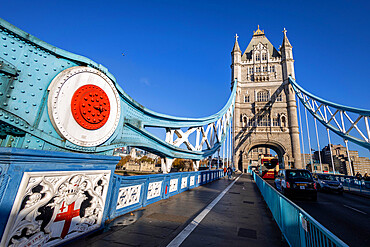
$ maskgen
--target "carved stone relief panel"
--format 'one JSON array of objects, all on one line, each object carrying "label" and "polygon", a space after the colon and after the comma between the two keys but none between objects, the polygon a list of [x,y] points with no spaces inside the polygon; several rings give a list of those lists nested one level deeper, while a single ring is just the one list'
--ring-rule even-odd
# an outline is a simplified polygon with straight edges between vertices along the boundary
[{"label": "carved stone relief panel", "polygon": [[116,208],[117,210],[134,204],[139,203],[140,199],[142,184],[138,185],[126,187],[123,187],[119,189],[118,199],[117,202],[117,206]]},{"label": "carved stone relief panel", "polygon": [[169,191],[170,193],[176,191],[177,191],[178,185],[178,180],[177,178],[175,179],[171,179],[170,182],[170,187]]},{"label": "carved stone relief panel", "polygon": [[111,172],[108,170],[94,170],[92,171],[69,171],[47,172],[25,172],[18,190],[17,195],[0,244],[2,246],[55,246],[100,227],[102,220]]},{"label": "carved stone relief panel", "polygon": [[181,183],[181,189],[188,187],[187,186],[187,177],[183,177]]},{"label": "carved stone relief panel", "polygon": [[195,176],[191,176],[190,179],[190,183],[189,184],[190,186],[194,186],[195,182]]},{"label": "carved stone relief panel", "polygon": [[159,182],[153,182],[149,183],[148,190],[147,199],[150,199],[160,196],[161,193],[162,181],[157,181]]}]

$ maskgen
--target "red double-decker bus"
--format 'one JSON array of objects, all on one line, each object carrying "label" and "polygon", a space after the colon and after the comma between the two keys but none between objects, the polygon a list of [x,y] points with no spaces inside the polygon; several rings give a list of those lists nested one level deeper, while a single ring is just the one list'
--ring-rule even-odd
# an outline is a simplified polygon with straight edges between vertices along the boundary
[{"label": "red double-decker bus", "polygon": [[264,155],[259,155],[258,163],[259,165],[259,173],[262,178],[267,179],[275,179],[275,177],[277,174],[279,170],[279,165],[278,158],[271,155],[266,154]]}]

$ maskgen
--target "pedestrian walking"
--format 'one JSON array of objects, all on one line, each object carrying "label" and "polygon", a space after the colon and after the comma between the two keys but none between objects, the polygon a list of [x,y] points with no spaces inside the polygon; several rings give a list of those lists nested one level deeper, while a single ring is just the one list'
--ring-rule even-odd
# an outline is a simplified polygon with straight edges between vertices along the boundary
[{"label": "pedestrian walking", "polygon": [[227,169],[228,179],[230,180],[232,177],[232,168],[229,166]]}]

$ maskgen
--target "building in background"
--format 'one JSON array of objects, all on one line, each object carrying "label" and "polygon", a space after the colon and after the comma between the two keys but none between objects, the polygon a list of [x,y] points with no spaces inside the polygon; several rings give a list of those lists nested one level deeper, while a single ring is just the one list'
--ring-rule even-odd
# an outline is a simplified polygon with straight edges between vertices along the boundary
[{"label": "building in background", "polygon": [[[354,175],[358,172],[363,175],[370,172],[370,159],[367,157],[359,157],[358,151],[349,150],[350,160],[348,158],[347,148],[339,144],[334,146],[333,144],[330,146],[332,150],[332,156],[330,150],[329,145],[325,146],[320,152],[321,158],[321,164],[320,164],[319,151],[312,152],[312,161],[314,165],[313,170],[315,172],[321,172],[321,165],[322,163],[324,172],[333,172],[333,165],[336,172],[342,174],[349,175],[353,174]],[[310,154],[302,154],[302,160],[305,165],[306,169],[312,171],[311,164]],[[351,165],[354,167],[351,174]],[[350,166],[349,160],[351,162]]]}]

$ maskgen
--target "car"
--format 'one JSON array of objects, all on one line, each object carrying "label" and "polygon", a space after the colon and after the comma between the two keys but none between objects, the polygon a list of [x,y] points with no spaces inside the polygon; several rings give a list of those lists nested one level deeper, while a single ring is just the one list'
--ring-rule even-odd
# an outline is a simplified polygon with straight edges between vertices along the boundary
[{"label": "car", "polygon": [[303,169],[284,169],[279,171],[277,177],[274,182],[276,189],[281,192],[284,196],[291,197],[298,197],[309,198],[314,201],[318,200],[317,199],[317,193],[316,184],[311,173],[307,170]]},{"label": "car", "polygon": [[325,191],[336,192],[341,195],[342,195],[344,190],[343,187],[342,183],[341,183],[338,181],[336,179],[333,175],[327,174],[316,174],[313,176],[317,186],[317,190],[320,191]]}]

